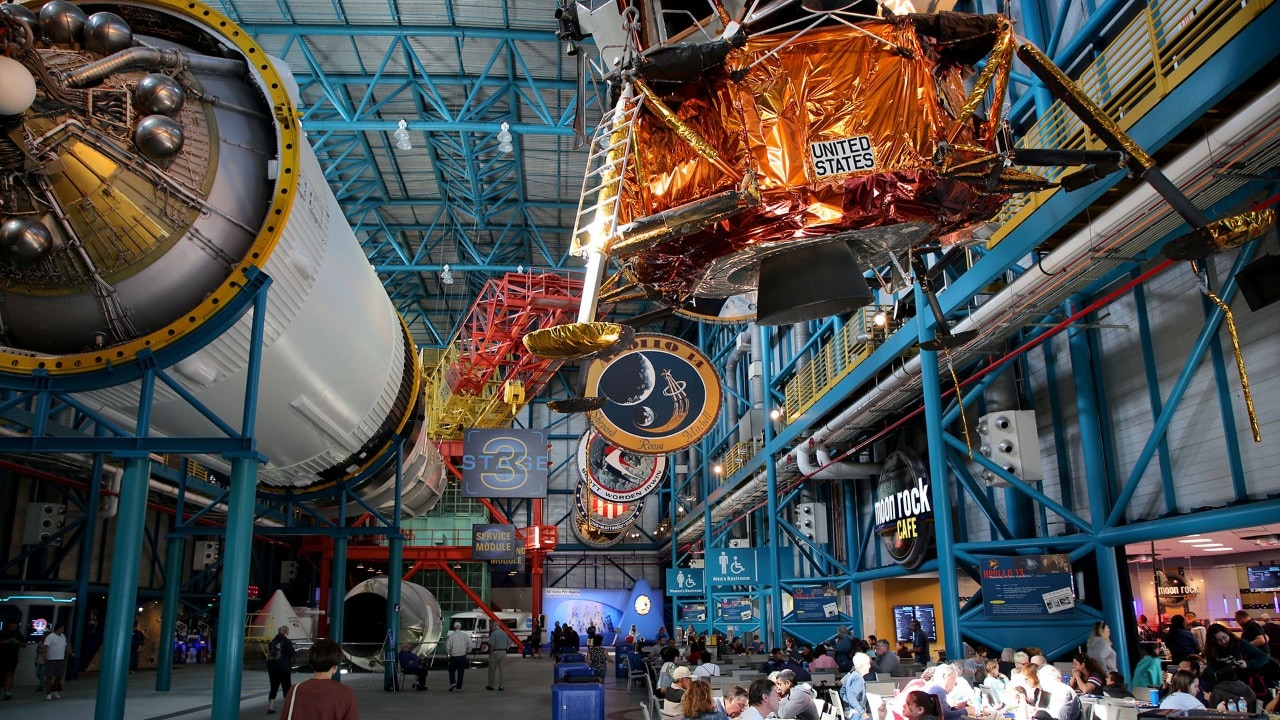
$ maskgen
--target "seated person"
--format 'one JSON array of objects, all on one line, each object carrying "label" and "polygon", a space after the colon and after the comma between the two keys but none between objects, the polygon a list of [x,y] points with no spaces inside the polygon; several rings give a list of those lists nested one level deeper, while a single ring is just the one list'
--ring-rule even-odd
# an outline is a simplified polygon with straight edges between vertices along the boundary
[{"label": "seated person", "polygon": [[398,661],[403,672],[407,676],[412,674],[416,676],[416,680],[413,686],[413,690],[426,690],[425,680],[427,669],[422,663],[418,655],[414,654],[410,648],[410,644],[404,643],[398,656]]},{"label": "seated person", "polygon": [[1164,709],[1189,710],[1204,710],[1205,706],[1197,697],[1199,690],[1199,682],[1195,675],[1189,671],[1179,669],[1173,676],[1170,683],[1171,692],[1162,699],[1159,708]]},{"label": "seated person", "polygon": [[693,676],[698,677],[717,677],[721,675],[721,669],[719,665],[711,661],[710,656],[706,656],[704,661],[695,667],[692,671]]},{"label": "seated person", "polygon": [[760,666],[760,673],[767,674],[784,669],[786,658],[781,648],[773,648],[770,652],[770,657]]},{"label": "seated person", "polygon": [[1125,683],[1123,675],[1116,671],[1113,671],[1107,674],[1107,682],[1102,688],[1102,694],[1107,697],[1118,698],[1133,698],[1134,696]]},{"label": "seated person", "polygon": [[809,670],[805,667],[803,663],[797,661],[791,658],[786,658],[782,669],[791,671],[794,675],[797,683],[806,683],[812,681],[812,675]]},{"label": "seated person", "polygon": [[777,714],[778,718],[784,718],[800,720],[819,720],[819,715],[812,691],[808,685],[798,686],[794,674],[789,670],[781,670],[769,676],[774,682],[780,698]]},{"label": "seated person", "polygon": [[1137,688],[1147,687],[1152,688],[1159,688],[1162,683],[1162,661],[1157,655],[1157,645],[1153,642],[1145,642],[1140,644],[1142,655],[1135,668],[1133,676],[1133,685]]},{"label": "seated person", "polygon": [[672,680],[671,685],[664,691],[664,699],[669,702],[676,703],[680,702],[691,685],[693,681],[691,672],[688,667],[681,666],[676,668],[671,674]]},{"label": "seated person", "polygon": [[1240,708],[1244,711],[1252,713],[1256,707],[1257,696],[1247,683],[1240,680],[1235,669],[1229,666],[1221,666],[1214,671],[1214,686],[1207,702],[1208,708],[1226,711],[1235,710],[1234,703],[1239,702]]},{"label": "seated person", "polygon": [[1072,661],[1073,667],[1071,675],[1071,687],[1080,694],[1087,695],[1096,695],[1101,694],[1101,689],[1105,682],[1105,673],[1098,661],[1085,654],[1076,654]]},{"label": "seated person", "polygon": [[1082,707],[1079,696],[1075,690],[1062,681],[1062,676],[1057,668],[1051,665],[1046,665],[1039,668],[1036,672],[1042,694],[1048,694],[1048,699],[1043,710],[1036,711],[1034,717],[1042,719],[1047,718],[1054,720],[1079,720],[1082,716]]},{"label": "seated person", "polygon": [[829,654],[827,646],[823,643],[819,643],[814,649],[812,659],[809,664],[809,670],[835,670],[837,665],[833,655]]}]

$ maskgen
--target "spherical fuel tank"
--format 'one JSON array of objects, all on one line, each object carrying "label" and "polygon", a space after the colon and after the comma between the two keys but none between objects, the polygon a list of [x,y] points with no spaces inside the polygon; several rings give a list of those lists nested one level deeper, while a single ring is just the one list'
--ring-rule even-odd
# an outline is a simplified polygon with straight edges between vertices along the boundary
[{"label": "spherical fuel tank", "polygon": [[[410,438],[406,451],[418,476],[405,478],[404,493],[417,499],[408,512],[426,512],[445,486],[440,455],[419,428],[423,396],[421,364],[412,338],[359,245],[301,129],[292,76],[234,23],[200,3],[151,0],[75,3],[57,0],[38,13],[43,33],[33,34],[19,13],[0,13],[8,53],[37,86],[36,97],[0,138],[0,327],[0,374],[75,380],[77,402],[131,431],[137,426],[139,382],[120,371],[165,357],[172,385],[156,382],[148,434],[160,437],[215,437],[226,434],[183,395],[238,427],[251,370],[252,306],[232,325],[220,311],[238,306],[268,278],[257,400],[257,449],[270,460],[258,473],[261,484],[283,488],[319,488],[350,477],[389,455],[399,437]],[[385,498],[386,473],[367,481],[372,491]],[[85,47],[83,17],[88,17],[92,48]],[[20,107],[27,97],[16,92],[11,104]],[[226,466],[218,457],[207,459],[216,470]]]}]

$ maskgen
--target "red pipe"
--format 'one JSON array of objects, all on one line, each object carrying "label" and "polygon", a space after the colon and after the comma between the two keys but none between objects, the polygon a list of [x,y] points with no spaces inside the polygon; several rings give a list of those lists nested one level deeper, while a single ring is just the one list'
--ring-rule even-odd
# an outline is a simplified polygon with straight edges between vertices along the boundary
[{"label": "red pipe", "polygon": [[509,636],[518,648],[522,642],[512,629],[499,619],[489,606],[445,563],[439,563],[439,568],[449,576],[459,588],[473,600],[481,611],[485,613],[497,627],[503,629]]}]

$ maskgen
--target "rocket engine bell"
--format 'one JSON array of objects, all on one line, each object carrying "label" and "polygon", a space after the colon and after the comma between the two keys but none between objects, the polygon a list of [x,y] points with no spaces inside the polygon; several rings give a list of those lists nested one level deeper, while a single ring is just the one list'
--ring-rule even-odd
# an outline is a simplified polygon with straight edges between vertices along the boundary
[{"label": "rocket engine bell", "polygon": [[[253,311],[215,337],[212,320],[245,289],[245,277],[259,270],[270,277],[259,383],[257,447],[271,462],[258,473],[262,484],[309,489],[352,476],[390,453],[398,436],[408,437],[404,494],[411,514],[433,507],[444,485],[443,462],[419,426],[423,397],[421,364],[412,339],[355,238],[301,130],[289,73],[233,23],[199,3],[154,0],[76,3],[54,0],[41,6],[6,5],[0,15],[0,271],[0,373],[76,375],[79,402],[126,428],[136,428],[138,383],[121,384],[111,371],[166,348],[197,347],[168,370],[183,390],[222,419],[242,416]],[[221,431],[174,389],[157,382],[149,433],[177,437],[217,436]],[[386,475],[367,480],[372,494],[388,502]]]}]

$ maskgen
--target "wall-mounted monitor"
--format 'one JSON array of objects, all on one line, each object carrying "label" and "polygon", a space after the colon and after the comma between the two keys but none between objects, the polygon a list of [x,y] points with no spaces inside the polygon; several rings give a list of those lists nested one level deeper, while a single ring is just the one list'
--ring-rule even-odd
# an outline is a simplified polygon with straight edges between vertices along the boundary
[{"label": "wall-mounted monitor", "polygon": [[911,637],[909,626],[911,620],[918,620],[928,639],[932,642],[937,641],[934,605],[896,605],[893,609],[895,633],[897,641],[910,641]]},{"label": "wall-mounted monitor", "polygon": [[1251,566],[1247,568],[1248,588],[1255,591],[1270,592],[1280,591],[1280,565]]}]

